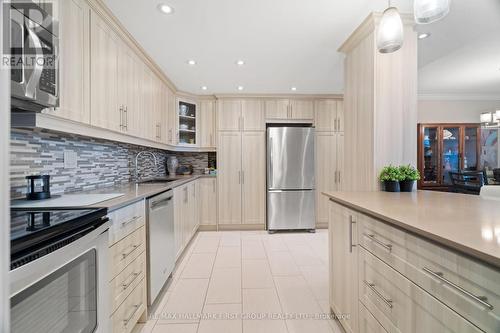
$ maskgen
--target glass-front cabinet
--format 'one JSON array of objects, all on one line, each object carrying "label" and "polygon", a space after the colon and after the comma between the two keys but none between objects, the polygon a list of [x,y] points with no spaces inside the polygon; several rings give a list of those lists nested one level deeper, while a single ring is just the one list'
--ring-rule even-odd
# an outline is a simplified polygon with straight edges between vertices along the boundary
[{"label": "glass-front cabinet", "polygon": [[446,190],[451,183],[450,172],[473,171],[479,169],[480,125],[478,124],[419,124],[418,129],[419,142],[418,143],[418,168],[421,175],[421,179],[418,184],[419,189],[427,189]]},{"label": "glass-front cabinet", "polygon": [[178,99],[177,104],[177,112],[178,126],[177,130],[178,136],[178,144],[182,146],[198,146],[198,137],[197,133],[198,127],[198,110],[197,103],[188,100],[182,99]]}]

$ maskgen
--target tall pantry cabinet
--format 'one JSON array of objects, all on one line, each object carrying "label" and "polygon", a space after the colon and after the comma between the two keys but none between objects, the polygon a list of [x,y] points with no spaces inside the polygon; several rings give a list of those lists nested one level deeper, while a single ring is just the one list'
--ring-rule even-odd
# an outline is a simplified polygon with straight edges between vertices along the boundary
[{"label": "tall pantry cabinet", "polygon": [[245,225],[257,227],[265,227],[265,193],[266,180],[265,125],[264,106],[262,100],[244,99],[219,99],[218,104],[217,114],[218,128],[217,156],[218,172],[217,178],[219,193],[218,199],[219,215],[219,224],[222,228],[234,225]]},{"label": "tall pantry cabinet", "polygon": [[316,139],[316,227],[326,227],[329,219],[329,208],[328,198],[320,193],[327,191],[337,191],[342,189],[343,163],[343,147],[344,143],[343,122],[343,103],[341,100],[326,99],[315,101],[315,117]]}]

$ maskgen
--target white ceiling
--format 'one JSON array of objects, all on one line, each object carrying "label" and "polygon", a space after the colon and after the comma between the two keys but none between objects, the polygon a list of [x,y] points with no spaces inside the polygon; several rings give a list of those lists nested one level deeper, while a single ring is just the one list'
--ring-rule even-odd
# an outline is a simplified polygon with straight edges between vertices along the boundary
[{"label": "white ceiling", "polygon": [[[383,11],[387,4],[387,0],[315,0],[311,1],[283,0],[103,0],[118,18],[159,65],[180,90],[196,94],[229,93],[238,93],[237,86],[244,86],[243,93],[255,93],[268,94],[291,93],[291,86],[297,87],[296,94],[343,93],[343,56],[336,50],[371,11]],[[456,94],[489,95],[500,92],[500,0],[452,0],[451,13],[443,20],[430,25],[418,26],[418,30],[432,33],[431,37],[419,42],[419,92],[427,94]],[[412,12],[412,0],[392,0],[401,12]],[[165,15],[156,10],[159,3],[166,3],[175,9],[174,15]],[[239,68],[235,63],[240,58],[247,63]],[[189,58],[198,61],[196,66],[187,65]],[[208,91],[201,90],[201,86],[208,86]]]},{"label": "white ceiling", "polygon": [[451,98],[500,99],[500,0],[455,0],[451,2],[451,13],[442,20],[427,26],[423,25],[416,28],[421,32],[431,32],[432,36],[419,42],[419,90],[420,94],[447,96]]},{"label": "white ceiling", "polygon": [[[371,11],[382,11],[387,4],[387,0],[202,0],[104,0],[113,12],[159,65],[180,90],[198,94],[209,93],[237,93],[237,86],[244,86],[244,93],[289,93],[292,86],[298,87],[296,93],[343,93],[343,57],[336,50]],[[156,8],[159,3],[165,3],[176,9],[173,15],[162,15]],[[408,12],[410,0],[400,0],[392,2]],[[234,64],[237,59],[242,59],[247,63],[240,68]],[[197,66],[190,66],[185,63],[189,59],[197,60]],[[203,85],[208,87],[207,91],[200,90]]]}]

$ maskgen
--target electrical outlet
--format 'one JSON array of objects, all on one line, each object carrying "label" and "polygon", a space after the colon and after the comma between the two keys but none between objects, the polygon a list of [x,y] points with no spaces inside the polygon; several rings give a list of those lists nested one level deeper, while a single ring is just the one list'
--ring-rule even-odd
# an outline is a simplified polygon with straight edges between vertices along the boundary
[{"label": "electrical outlet", "polygon": [[64,151],[64,168],[67,169],[72,169],[77,168],[77,153],[74,151]]}]

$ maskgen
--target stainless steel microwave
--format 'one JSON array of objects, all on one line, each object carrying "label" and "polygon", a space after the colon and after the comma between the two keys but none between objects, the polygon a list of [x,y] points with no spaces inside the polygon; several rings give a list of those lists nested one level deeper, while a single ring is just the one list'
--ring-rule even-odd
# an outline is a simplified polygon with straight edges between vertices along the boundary
[{"label": "stainless steel microwave", "polygon": [[15,1],[11,2],[10,18],[11,22],[10,39],[11,52],[9,60],[11,71],[11,109],[16,110],[38,112],[44,109],[57,107],[59,102],[59,92],[58,51],[59,43],[58,24],[51,14],[53,8],[57,3],[49,1],[43,5],[33,2],[29,1]]}]

